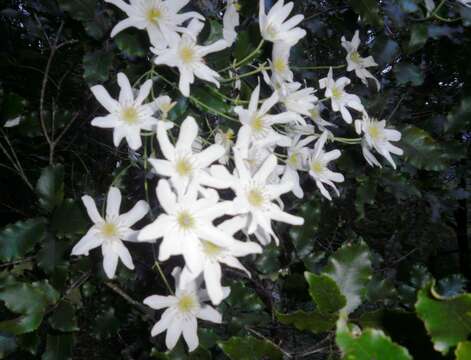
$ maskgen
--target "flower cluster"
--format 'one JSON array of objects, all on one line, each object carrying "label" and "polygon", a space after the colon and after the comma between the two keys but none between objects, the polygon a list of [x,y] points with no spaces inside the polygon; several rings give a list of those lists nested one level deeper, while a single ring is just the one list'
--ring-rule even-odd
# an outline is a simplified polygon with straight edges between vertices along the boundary
[{"label": "flower cluster", "polygon": [[[72,250],[72,255],[88,255],[90,250],[102,246],[104,272],[110,278],[114,278],[119,258],[128,269],[134,269],[132,258],[123,241],[158,244],[158,261],[164,261],[174,256],[183,256],[185,266],[174,270],[175,294],[170,296],[153,295],[144,300],[145,304],[155,309],[166,309],[151,331],[152,337],[166,331],[166,345],[171,350],[182,334],[191,352],[198,346],[197,318],[220,324],[222,317],[208,302],[218,306],[231,291],[222,285],[222,266],[236,268],[251,277],[239,258],[261,253],[264,246],[273,241],[279,243],[275,224],[282,223],[297,226],[304,224],[304,219],[285,210],[283,198],[289,192],[301,200],[304,196],[303,186],[304,172],[311,177],[324,197],[331,200],[331,191],[341,195],[336,184],[344,182],[344,176],[333,168],[332,162],[342,156],[339,149],[325,149],[343,138],[336,138],[332,130],[339,125],[327,121],[321,116],[329,108],[362,137],[343,141],[360,144],[366,161],[373,166],[382,166],[372,151],[381,155],[395,168],[391,154],[402,155],[402,150],[391,143],[400,140],[400,132],[387,128],[385,120],[379,121],[369,116],[359,96],[346,91],[352,80],[345,76],[335,78],[332,66],[319,82],[319,89],[324,90],[324,99],[317,98],[315,89],[296,81],[289,61],[291,49],[306,36],[306,31],[297,26],[304,20],[302,14],[290,17],[294,4],[278,0],[267,13],[264,0],[260,0],[259,24],[263,41],[272,42],[272,58],[268,60],[269,66],[259,68],[270,94],[261,100],[264,89],[259,80],[248,101],[237,102],[232,110],[238,117],[239,125],[230,130],[213,129],[214,140],[199,138],[200,124],[190,115],[181,123],[176,141],[167,115],[175,104],[166,94],[154,99],[151,79],[146,81],[135,92],[125,74],[119,72],[117,81],[121,90],[118,100],[113,99],[102,85],[94,86],[91,91],[109,114],[92,120],[92,125],[104,128],[112,128],[115,147],[125,138],[130,148],[136,151],[142,147],[141,131],[147,131],[147,137],[156,134],[161,156],[144,159],[159,178],[156,188],[156,194],[161,211],[155,219],[138,231],[130,228],[145,217],[151,207],[141,200],[129,212],[120,215],[121,192],[113,186],[109,189],[105,218],[100,215],[91,197],[85,195],[82,200],[94,225]],[[198,44],[198,37],[204,26],[205,18],[197,12],[182,12],[190,0],[106,0],[126,13],[128,17],[116,25],[111,36],[129,27],[145,29],[149,36],[154,64],[178,68],[179,74],[179,89],[184,96],[190,96],[190,85],[198,78],[219,87],[221,75],[208,66],[203,57],[233,45],[237,38],[239,4],[233,0],[228,0],[223,18],[223,38],[208,45]],[[353,72],[366,86],[371,79],[379,92],[381,84],[368,69],[377,65],[371,56],[364,58],[359,54],[360,40],[358,30],[349,42],[343,36],[340,43],[346,50],[347,72]],[[227,68],[234,81],[238,81],[240,67],[233,65]]]}]

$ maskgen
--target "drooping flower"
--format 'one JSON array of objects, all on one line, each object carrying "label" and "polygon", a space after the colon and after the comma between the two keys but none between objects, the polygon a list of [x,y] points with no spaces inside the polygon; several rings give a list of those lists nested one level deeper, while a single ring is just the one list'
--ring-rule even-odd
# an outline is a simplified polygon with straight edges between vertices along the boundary
[{"label": "drooping flower", "polygon": [[343,119],[349,124],[352,123],[353,119],[347,107],[351,108],[360,112],[364,112],[364,108],[359,97],[356,95],[347,93],[344,89],[351,81],[346,77],[342,77],[336,80],[333,79],[332,67],[330,68],[327,77],[319,80],[320,89],[325,89],[325,97],[330,98],[332,109],[337,112],[340,111]]},{"label": "drooping flower", "polygon": [[101,246],[103,257],[103,267],[108,278],[113,278],[115,274],[119,258],[127,268],[133,270],[134,266],[131,255],[122,241],[128,241],[135,242],[137,234],[131,227],[145,216],[149,210],[148,204],[144,201],[137,202],[133,208],[128,212],[120,215],[119,213],[121,202],[121,193],[119,189],[114,187],[110,187],[107,198],[106,211],[105,219],[100,215],[94,201],[90,196],[86,195],[81,197],[90,218],[94,224],[91,228],[72,249],[72,255],[88,255],[89,251],[97,247]]},{"label": "drooping flower", "polygon": [[334,150],[327,152],[324,151],[324,146],[327,140],[328,133],[324,132],[315,144],[314,149],[309,158],[309,173],[314,179],[323,196],[330,200],[333,200],[324,185],[325,184],[329,185],[339,196],[339,193],[334,183],[335,182],[344,182],[344,176],[340,173],[334,172],[329,169],[328,166],[331,161],[335,160],[341,156],[341,152],[338,150]]},{"label": "drooping flower", "polygon": [[[94,118],[90,124],[102,128],[113,128],[113,138],[114,144],[117,148],[124,137],[130,148],[136,150],[142,146],[142,142],[140,134],[141,130],[153,130],[159,122],[153,115],[155,111],[153,103],[143,104],[151,91],[152,81],[148,80],[142,85],[136,97],[134,97],[133,90],[125,73],[118,73],[118,84],[121,90],[117,101],[113,99],[102,85],[93,86],[91,90],[98,101],[109,113],[108,115]],[[169,122],[165,128],[173,126]]]},{"label": "drooping flower", "polygon": [[[163,95],[155,99],[152,104],[155,111],[161,112],[160,113],[160,119],[165,121],[168,117],[169,112],[173,109],[177,102],[173,101],[172,103],[172,100],[169,96]],[[172,126],[173,128],[173,123]]]},{"label": "drooping flower", "polygon": [[225,150],[223,146],[216,144],[212,145],[200,152],[194,152],[193,145],[198,135],[198,126],[194,118],[189,116],[182,123],[178,139],[175,145],[172,145],[166,130],[163,126],[158,126],[157,131],[157,137],[163,155],[166,159],[156,159],[150,158],[149,161],[153,167],[157,174],[168,177],[178,192],[184,192],[188,186],[190,182],[194,182],[197,186],[201,185],[217,187],[217,182],[206,171],[209,166],[225,154]]},{"label": "drooping flower", "polygon": [[237,37],[237,33],[235,30],[236,27],[240,25],[240,18],[239,13],[240,5],[237,0],[227,0],[227,7],[223,17],[223,37],[230,47],[234,43]]},{"label": "drooping flower", "polygon": [[272,58],[270,62],[270,67],[272,74],[271,80],[272,86],[276,89],[284,86],[285,83],[289,83],[293,82],[293,73],[290,68],[289,63],[290,51],[292,46],[284,42],[276,42],[273,46],[272,54]]},{"label": "drooping flower", "polygon": [[357,30],[354,35],[351,41],[347,41],[343,35],[340,42],[347,52],[347,71],[354,71],[356,76],[366,85],[368,85],[368,78],[372,79],[375,83],[378,91],[380,90],[380,84],[378,80],[371,73],[367,68],[372,67],[376,67],[377,65],[372,56],[364,58],[359,54],[358,49],[360,44],[359,31]]},{"label": "drooping flower", "polygon": [[371,166],[375,165],[381,167],[381,165],[369,149],[374,149],[385,158],[392,166],[395,170],[396,166],[391,154],[399,155],[399,156],[403,155],[403,150],[391,143],[391,141],[395,142],[401,140],[401,134],[399,131],[392,129],[387,129],[385,120],[379,121],[373,118],[370,119],[368,116],[364,116],[362,120],[356,120],[355,124],[359,133],[363,132],[364,134],[362,142],[362,149],[364,157]]},{"label": "drooping flower", "polygon": [[190,0],[132,0],[128,3],[122,0],[104,0],[114,5],[126,13],[128,17],[117,24],[113,29],[110,36],[113,37],[126,28],[133,27],[147,30],[150,40],[154,47],[160,48],[164,48],[178,40],[178,33],[186,31],[180,25],[188,19],[199,19],[204,21],[204,16],[195,12],[189,12],[180,14],[181,9],[188,4]]},{"label": "drooping flower", "polygon": [[[199,345],[199,341],[197,331],[197,319],[200,319],[218,324],[222,322],[222,315],[210,305],[204,304],[209,299],[206,291],[199,288],[201,282],[199,279],[187,282],[183,285],[180,280],[181,268],[175,268],[172,274],[175,279],[175,295],[167,296],[153,295],[144,299],[143,303],[156,310],[165,309],[160,319],[153,327],[151,331],[151,336],[157,336],[166,330],[166,335],[165,342],[168,349],[172,351],[182,334],[190,352],[196,349]],[[230,288],[224,288],[223,293],[223,297],[227,297],[230,292]]]},{"label": "drooping flower", "polygon": [[[220,246],[208,241],[203,240],[200,242],[199,255],[204,259],[203,270],[203,276],[208,294],[213,304],[217,305],[224,299],[224,291],[221,282],[222,273],[221,264],[244,271],[250,277],[250,273],[240,262],[237,258],[246,256],[250,254],[257,254],[262,252],[262,248],[257,243],[248,241],[246,242],[234,239],[228,246]],[[233,236],[244,227],[246,223],[245,219],[238,217],[234,217],[218,225],[218,229],[229,235]],[[182,273],[182,282],[195,279],[197,275],[192,272],[186,266]]]},{"label": "drooping flower", "polygon": [[204,267],[204,260],[199,250],[203,240],[218,246],[225,247],[229,246],[233,240],[232,236],[215,227],[212,222],[216,219],[232,212],[232,202],[220,202],[217,194],[198,199],[198,189],[192,182],[186,192],[176,195],[172,190],[167,180],[160,180],[156,189],[157,197],[165,213],[161,214],[156,220],[142,229],[138,235],[138,241],[153,241],[163,237],[159,250],[159,260],[164,261],[173,255],[183,255],[186,265],[195,276],[201,273]]},{"label": "drooping flower", "polygon": [[301,88],[302,84],[298,82],[291,82],[293,83],[286,84],[284,93],[283,91],[279,91],[280,101],[285,107],[288,111],[300,114],[306,116],[311,116],[311,111],[315,108],[318,98],[314,94],[314,89],[310,87]]},{"label": "drooping flower", "polygon": [[214,137],[215,143],[221,145],[225,150],[224,155],[217,161],[222,164],[227,164],[229,160],[230,152],[234,143],[234,131],[231,129],[226,130],[228,131],[224,131],[218,128]]},{"label": "drooping flower", "polygon": [[246,215],[247,221],[247,230],[248,234],[252,234],[260,227],[273,238],[274,238],[277,244],[279,241],[271,226],[271,221],[277,221],[293,225],[302,225],[305,220],[301,217],[295,216],[283,211],[275,202],[281,195],[291,191],[293,184],[287,181],[283,181],[277,184],[272,184],[267,181],[270,175],[274,172],[277,167],[277,158],[270,154],[254,175],[250,171],[246,165],[239,151],[234,148],[234,157],[236,168],[235,174],[230,174],[225,166],[216,165],[211,168],[211,173],[222,180],[235,192],[236,196],[233,202],[233,211],[237,214]]},{"label": "drooping flower", "polygon": [[265,11],[265,0],[259,0],[259,18],[260,30],[263,38],[268,41],[276,43],[282,41],[293,46],[302,38],[306,35],[306,30],[296,27],[304,18],[304,16],[299,14],[294,16],[288,20],[287,19],[293,8],[294,4],[291,2],[284,4],[284,0],[280,0],[275,3],[269,11],[267,15]]},{"label": "drooping flower", "polygon": [[260,147],[271,144],[276,144],[280,146],[289,146],[290,140],[288,137],[277,132],[272,126],[276,124],[285,124],[291,122],[304,123],[304,119],[299,115],[293,112],[288,111],[273,115],[267,114],[271,109],[279,100],[278,94],[275,92],[267,99],[262,104],[259,109],[258,106],[260,91],[260,83],[252,92],[248,108],[246,109],[239,106],[235,107],[234,111],[239,115],[239,119],[242,124],[238,137],[247,136],[251,142],[255,143]]},{"label": "drooping flower", "polygon": [[220,75],[215,71],[209,68],[205,63],[204,57],[211,53],[220,51],[228,47],[228,43],[224,40],[219,40],[207,46],[198,45],[196,41],[199,34],[203,28],[204,23],[195,19],[192,20],[183,34],[179,36],[165,49],[151,48],[151,51],[157,55],[153,62],[157,65],[165,65],[178,68],[180,75],[179,84],[179,88],[182,94],[187,97],[190,95],[190,84],[194,83],[195,77],[212,83],[219,87],[220,85],[218,81]]}]

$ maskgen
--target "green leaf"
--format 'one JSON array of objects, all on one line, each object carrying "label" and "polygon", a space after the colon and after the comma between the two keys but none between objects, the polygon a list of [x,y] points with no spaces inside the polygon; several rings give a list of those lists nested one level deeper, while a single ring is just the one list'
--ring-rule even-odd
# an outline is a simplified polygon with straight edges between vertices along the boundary
[{"label": "green leaf", "polygon": [[70,237],[77,234],[82,234],[86,232],[88,228],[89,222],[88,216],[87,216],[81,203],[72,199],[65,199],[59,207],[57,207],[52,216],[51,225],[55,233],[60,237]]},{"label": "green leaf", "polygon": [[467,360],[471,359],[471,341],[464,341],[459,343],[455,351],[455,354],[456,360]]},{"label": "green leaf", "polygon": [[257,256],[255,264],[257,268],[261,273],[266,274],[277,274],[280,267],[279,257],[280,253],[279,247],[272,243],[265,247],[263,253]]},{"label": "green leaf", "polygon": [[85,79],[88,83],[103,83],[108,79],[112,64],[113,60],[113,53],[102,49],[91,52],[89,52],[84,55],[83,62],[84,71],[83,75]]},{"label": "green leaf", "polygon": [[302,216],[306,220],[303,226],[292,226],[289,231],[297,256],[302,259],[308,256],[314,250],[314,242],[315,236],[318,232],[321,218],[321,205],[317,202],[305,202],[300,207],[299,216]]},{"label": "green leaf", "polygon": [[413,64],[405,63],[400,63],[394,66],[394,71],[396,79],[397,86],[405,85],[409,83],[413,86],[418,86],[422,85],[424,81],[424,77],[419,67]]},{"label": "green leaf", "polygon": [[37,255],[37,264],[42,270],[48,274],[52,273],[56,267],[63,263],[64,259],[65,250],[69,247],[66,243],[58,241],[52,234],[47,234],[46,239],[42,242],[42,246]]},{"label": "green leaf", "polygon": [[146,48],[146,44],[144,40],[141,36],[140,32],[136,31],[125,31],[127,32],[122,32],[117,35],[114,40],[119,50],[129,56],[134,57],[144,57],[147,51]]},{"label": "green leaf", "polygon": [[348,1],[355,11],[355,12],[359,14],[363,22],[370,25],[377,27],[383,27],[383,21],[379,13],[379,3],[375,0],[350,0]]},{"label": "green leaf", "polygon": [[409,42],[409,46],[413,51],[418,50],[423,47],[426,43],[428,39],[428,30],[427,25],[423,24],[414,24],[411,31],[411,36]]},{"label": "green leaf", "polygon": [[2,359],[6,358],[8,354],[12,353],[16,348],[17,347],[16,340],[15,336],[3,333],[0,333],[0,359]]},{"label": "green leaf", "polygon": [[358,179],[358,185],[356,189],[355,207],[358,213],[357,221],[365,218],[365,204],[370,204],[371,206],[374,202],[377,190],[377,183],[371,175],[369,176],[362,177]]},{"label": "green leaf", "polygon": [[343,309],[348,313],[352,312],[360,305],[366,294],[367,290],[367,286],[372,276],[372,268],[368,246],[363,241],[356,243],[349,243],[345,244],[334,253],[330,258],[324,272],[334,280],[347,300],[347,303]]},{"label": "green leaf", "polygon": [[74,0],[58,0],[58,4],[62,11],[69,13],[72,18],[79,21],[87,21],[94,17],[95,15],[96,4],[96,0],[82,0],[78,1]]},{"label": "green leaf", "polygon": [[18,344],[20,348],[27,351],[33,355],[37,355],[41,341],[40,337],[37,332],[30,332],[32,333],[23,334],[19,337],[18,338]]},{"label": "green leaf", "polygon": [[238,36],[235,43],[234,52],[234,56],[237,61],[240,61],[246,58],[250,54],[257,48],[257,43],[254,36],[250,30],[244,31],[239,32]]},{"label": "green leaf", "polygon": [[49,319],[49,323],[51,327],[58,331],[67,332],[78,331],[79,329],[77,324],[77,320],[75,316],[75,309],[71,304],[66,302],[62,302],[54,311]]},{"label": "green leaf", "polygon": [[[209,88],[201,86],[192,88],[192,99],[196,99],[195,104],[198,107],[207,112],[209,111],[215,115],[219,113],[228,113],[231,111],[231,107],[215,94]],[[212,112],[212,109],[217,110]]]},{"label": "green leaf", "polygon": [[282,324],[295,326],[297,329],[302,331],[307,330],[312,332],[316,334],[328,331],[332,329],[335,325],[339,315],[335,314],[323,313],[318,310],[307,312],[299,310],[292,313],[285,314],[276,312],[276,317]]},{"label": "green leaf", "polygon": [[450,348],[457,345],[461,341],[466,340],[471,331],[471,294],[468,293],[447,299],[440,298],[436,293],[433,282],[419,291],[417,300],[415,307],[417,314],[424,324],[432,340],[435,349],[443,354],[447,354]]},{"label": "green leaf", "polygon": [[11,261],[22,257],[32,250],[37,242],[43,239],[45,232],[45,223],[44,219],[38,218],[17,222],[6,227],[0,232],[0,259],[3,261]]},{"label": "green leaf", "polygon": [[309,272],[305,272],[305,278],[309,285],[309,292],[319,311],[324,314],[335,313],[346,306],[347,301],[337,285],[336,281],[326,274],[317,275]]},{"label": "green leaf", "polygon": [[258,360],[266,358],[273,360],[282,359],[282,353],[272,344],[264,340],[260,340],[250,336],[245,337],[233,337],[227,341],[219,342],[218,345],[231,360]]},{"label": "green leaf", "polygon": [[64,169],[62,165],[54,165],[42,169],[40,178],[38,180],[36,186],[36,191],[38,195],[40,207],[46,212],[50,212],[56,207],[62,203],[64,194]]},{"label": "green leaf", "polygon": [[55,335],[47,335],[47,341],[46,350],[43,354],[41,358],[43,360],[65,360],[72,359],[73,341],[74,339],[72,334]]},{"label": "green leaf", "polygon": [[361,332],[358,328],[352,331],[348,327],[344,319],[340,319],[337,325],[336,342],[343,354],[343,359],[348,360],[413,360],[407,349],[395,343],[380,330],[367,328]]},{"label": "green leaf", "polygon": [[468,98],[463,98],[459,106],[458,106],[449,114],[447,118],[447,122],[445,126],[446,131],[452,133],[456,133],[468,129],[471,123],[471,97],[466,97]]}]

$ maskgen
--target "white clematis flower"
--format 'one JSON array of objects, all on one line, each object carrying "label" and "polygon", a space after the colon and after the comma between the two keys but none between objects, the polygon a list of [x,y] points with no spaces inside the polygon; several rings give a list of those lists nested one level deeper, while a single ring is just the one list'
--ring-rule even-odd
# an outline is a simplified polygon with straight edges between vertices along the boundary
[{"label": "white clematis flower", "polygon": [[[183,286],[180,280],[180,268],[175,268],[172,274],[175,278],[176,286],[175,295],[169,296],[152,295],[144,299],[143,303],[156,310],[165,309],[160,319],[153,327],[151,331],[151,336],[157,336],[166,330],[166,336],[165,341],[168,349],[172,351],[182,334],[190,352],[196,349],[199,345],[199,341],[197,333],[197,318],[219,324],[222,322],[222,315],[212,307],[203,303],[209,300],[206,290],[199,289],[200,281],[197,280],[188,282]],[[223,297],[227,297],[230,292],[230,288],[224,288],[224,292]]]},{"label": "white clematis flower", "polygon": [[463,6],[470,7],[471,9],[471,0],[458,0]]},{"label": "white clematis flower", "polygon": [[[173,109],[177,102],[173,101],[172,100],[169,96],[164,96],[162,95],[155,99],[152,104],[155,111],[160,113],[160,118],[165,121],[168,117],[169,112]],[[173,123],[172,126],[173,128]]]},{"label": "white clematis flower", "polygon": [[337,150],[326,152],[323,149],[327,139],[328,133],[324,132],[314,146],[314,150],[309,158],[309,174],[313,177],[316,182],[316,184],[323,196],[330,200],[333,200],[323,184],[326,184],[333,188],[335,192],[339,195],[339,193],[334,183],[335,182],[344,182],[344,176],[340,173],[331,171],[328,167],[329,162],[335,160],[341,156],[341,152]]},{"label": "white clematis flower", "polygon": [[314,89],[310,87],[305,88],[301,88],[302,84],[298,82],[294,82],[285,85],[285,92],[279,90],[280,101],[285,107],[288,111],[300,114],[306,116],[310,116],[312,111],[316,106],[318,99],[314,94]]},{"label": "white clematis flower", "polygon": [[278,103],[279,97],[275,91],[269,98],[264,101],[259,110],[258,105],[260,93],[260,83],[252,92],[248,108],[246,109],[239,106],[235,107],[234,111],[239,115],[239,119],[242,124],[241,130],[239,130],[238,138],[242,136],[247,136],[250,141],[260,147],[272,144],[276,144],[280,146],[289,146],[290,140],[288,137],[277,132],[272,126],[276,124],[284,124],[292,122],[304,123],[304,119],[299,115],[290,111],[272,115],[267,113]]},{"label": "white clematis flower", "polygon": [[149,161],[159,175],[169,177],[171,182],[178,192],[184,192],[191,181],[198,185],[202,185],[214,187],[218,187],[218,182],[211,177],[206,170],[212,163],[216,161],[224,155],[225,151],[224,147],[216,143],[201,151],[195,152],[193,148],[194,143],[198,135],[198,126],[194,118],[190,116],[183,121],[181,126],[179,136],[175,146],[171,144],[166,129],[162,126],[158,126],[157,131],[157,138],[163,155],[166,159],[154,159],[150,158]]},{"label": "white clematis flower", "polygon": [[270,62],[270,67],[272,74],[271,82],[272,86],[276,89],[282,87],[284,87],[285,83],[289,83],[293,82],[294,75],[290,68],[289,63],[290,52],[292,46],[284,42],[276,42],[273,46],[272,54],[272,58]]},{"label": "white clematis flower", "polygon": [[159,260],[164,261],[173,255],[183,255],[186,265],[195,276],[201,273],[204,267],[204,258],[199,251],[203,240],[218,246],[225,247],[229,246],[233,240],[232,236],[215,227],[213,223],[214,219],[232,213],[232,202],[219,202],[218,194],[198,199],[198,188],[192,183],[185,194],[176,195],[172,190],[167,180],[160,180],[156,189],[157,197],[165,213],[160,215],[155,221],[142,229],[138,235],[138,241],[153,241],[163,237],[159,250]]},{"label": "white clematis flower", "polygon": [[[126,75],[122,73],[118,73],[118,83],[121,89],[118,101],[113,99],[102,85],[93,86],[91,90],[98,101],[109,113],[109,115],[94,118],[91,123],[94,126],[102,128],[114,128],[113,137],[114,144],[117,148],[124,137],[132,150],[137,150],[142,146],[142,142],[140,134],[141,130],[153,130],[159,122],[153,115],[155,111],[153,103],[142,104],[151,92],[152,80],[146,81],[141,87],[136,97],[134,97],[133,90]],[[165,128],[173,126],[169,122]]]},{"label": "white clematis flower", "polygon": [[240,18],[239,13],[240,5],[237,0],[227,0],[227,7],[223,17],[223,39],[227,42],[228,46],[232,46],[235,41],[237,37],[237,33],[235,30],[236,27],[240,25]]},{"label": "white clematis flower", "polygon": [[296,27],[304,18],[304,16],[299,14],[292,17],[291,19],[287,20],[294,6],[293,2],[290,2],[285,5],[284,0],[280,0],[275,3],[269,11],[267,15],[265,11],[265,0],[259,0],[259,18],[260,30],[263,38],[268,41],[276,43],[282,41],[293,46],[302,38],[306,35],[306,30]]},{"label": "white clematis flower", "polygon": [[204,16],[195,12],[190,12],[179,14],[182,8],[188,4],[190,0],[132,0],[128,3],[122,0],[104,0],[116,6],[127,14],[128,18],[121,21],[114,27],[111,33],[111,37],[113,37],[126,28],[133,27],[140,29],[146,29],[153,46],[159,48],[164,48],[178,40],[178,34],[186,30],[180,25],[187,20],[196,18],[204,21]]},{"label": "white clematis flower", "polygon": [[228,43],[224,40],[219,40],[207,46],[203,46],[196,43],[198,34],[203,30],[204,23],[194,19],[191,22],[185,32],[171,43],[167,49],[150,48],[157,56],[154,60],[155,65],[165,65],[178,68],[180,75],[179,84],[179,88],[182,94],[187,97],[190,95],[190,84],[194,83],[195,77],[213,83],[219,88],[220,85],[218,81],[220,75],[205,64],[204,56],[214,52],[220,51],[228,47]]},{"label": "white clematis flower", "polygon": [[332,67],[330,68],[327,77],[319,80],[320,88],[325,89],[325,97],[330,98],[331,102],[332,110],[337,112],[340,111],[343,119],[349,124],[352,123],[353,119],[347,107],[351,108],[360,112],[364,112],[365,111],[360,99],[357,95],[347,93],[344,88],[352,82],[346,77],[342,77],[336,80],[333,79]]},{"label": "white clematis flower", "polygon": [[[250,277],[250,273],[239,261],[236,257],[242,257],[251,254],[257,254],[262,253],[262,248],[257,243],[248,241],[249,242],[239,241],[234,239],[228,246],[220,246],[208,241],[201,240],[198,254],[204,259],[203,272],[203,276],[208,294],[213,304],[217,305],[224,299],[224,291],[221,282],[222,273],[221,264],[244,271]],[[218,225],[218,229],[229,235],[233,236],[245,226],[246,220],[240,217],[235,217]],[[183,270],[181,279],[184,284],[186,281],[195,279],[197,275],[193,274],[186,266]]]},{"label": "white clematis flower", "polygon": [[376,67],[378,64],[374,60],[372,56],[364,58],[359,54],[358,49],[360,44],[359,31],[357,30],[354,35],[351,41],[347,41],[343,35],[340,42],[347,52],[347,71],[354,71],[356,76],[366,85],[368,85],[367,77],[374,81],[378,91],[380,90],[380,84],[378,80],[366,69],[369,67]]},{"label": "white clematis flower", "polygon": [[275,202],[280,196],[292,190],[293,183],[287,181],[283,181],[277,184],[272,184],[268,183],[269,176],[274,172],[277,167],[277,158],[273,155],[268,156],[265,161],[253,176],[249,169],[245,164],[243,158],[238,150],[234,150],[234,158],[236,167],[236,171],[231,175],[226,168],[220,165],[216,165],[211,168],[211,172],[222,180],[235,192],[236,196],[233,202],[233,211],[238,214],[247,216],[247,230],[248,234],[253,234],[259,227],[276,240],[277,245],[279,240],[272,228],[271,221],[277,221],[293,225],[303,225],[304,218],[292,215],[283,211]]},{"label": "white clematis flower", "polygon": [[387,159],[394,169],[396,169],[396,165],[390,153],[401,156],[403,154],[403,150],[391,143],[391,141],[395,142],[401,140],[401,134],[399,131],[392,129],[386,129],[386,120],[379,121],[373,118],[370,119],[368,116],[364,116],[362,120],[356,120],[355,124],[358,133],[364,132],[362,143],[362,148],[363,154],[368,163],[372,166],[382,167],[376,158],[371,152],[370,149],[374,149],[385,158]]},{"label": "white clematis flower", "polygon": [[119,258],[127,268],[133,270],[134,266],[131,255],[123,243],[123,241],[136,241],[137,231],[130,228],[145,216],[149,210],[148,204],[144,201],[140,201],[128,212],[120,215],[119,211],[121,203],[121,194],[119,189],[114,187],[110,187],[107,198],[106,215],[104,219],[99,213],[93,199],[87,195],[83,196],[82,200],[87,210],[88,215],[94,224],[91,228],[72,249],[72,255],[88,255],[89,251],[101,245],[103,257],[103,267],[108,278],[113,278],[115,274]]},{"label": "white clematis flower", "polygon": [[230,152],[234,143],[234,132],[232,129],[228,129],[228,130],[224,132],[223,130],[219,129],[218,128],[214,137],[215,143],[221,145],[225,150],[225,151],[224,155],[217,161],[221,164],[225,165],[229,162]]}]

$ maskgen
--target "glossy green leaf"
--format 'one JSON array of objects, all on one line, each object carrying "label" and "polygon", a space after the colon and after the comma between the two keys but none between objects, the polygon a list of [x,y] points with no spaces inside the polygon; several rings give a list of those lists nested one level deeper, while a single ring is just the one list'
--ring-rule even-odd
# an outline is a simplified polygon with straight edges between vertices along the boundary
[{"label": "glossy green leaf", "polygon": [[56,330],[64,332],[70,332],[79,330],[77,323],[77,320],[75,316],[75,309],[71,304],[66,302],[62,302],[53,312],[49,319],[49,325]]},{"label": "glossy green leaf", "polygon": [[48,335],[46,349],[41,358],[43,360],[65,360],[72,359],[72,354],[74,338],[72,334],[64,334],[60,335]]},{"label": "glossy green leaf", "polygon": [[5,261],[11,261],[22,257],[32,250],[37,242],[41,241],[44,237],[45,233],[45,223],[44,219],[38,218],[17,222],[6,227],[0,232],[0,260]]},{"label": "glossy green leaf", "polygon": [[96,5],[96,0],[83,0],[79,1],[71,0],[58,0],[58,3],[61,9],[62,10],[68,12],[73,19],[80,21],[87,21],[94,17]]},{"label": "glossy green leaf", "polygon": [[435,292],[433,283],[431,283],[419,291],[415,307],[417,314],[424,323],[427,330],[432,340],[435,349],[443,354],[447,354],[450,348],[455,346],[461,341],[466,340],[471,332],[471,294],[465,294],[447,299],[439,298]]},{"label": "glossy green leaf", "polygon": [[39,251],[37,255],[37,262],[39,267],[45,272],[49,274],[53,272],[57,266],[64,262],[64,255],[68,246],[66,243],[62,242],[56,238],[52,234],[48,234],[42,243]]},{"label": "glossy green leaf", "polygon": [[292,313],[285,314],[276,312],[276,317],[282,324],[295,326],[299,330],[303,331],[305,330],[310,331],[316,334],[328,331],[335,327],[336,322],[338,318],[337,314],[322,313],[322,312],[316,310],[307,312],[305,311],[299,310]]},{"label": "glossy green leaf", "polygon": [[217,115],[220,113],[228,113],[231,111],[231,107],[223,100],[215,94],[209,88],[205,87],[194,87],[191,93],[194,104],[198,107],[207,112]]},{"label": "glossy green leaf", "polygon": [[117,35],[114,40],[119,50],[128,56],[139,57],[144,57],[147,51],[147,47],[145,41],[141,36],[141,34],[137,31],[125,31],[127,32],[122,32]]},{"label": "glossy green leaf", "polygon": [[335,313],[346,306],[347,302],[345,296],[341,292],[335,280],[328,275],[324,274],[318,275],[309,272],[305,272],[305,277],[309,287],[309,292],[319,311],[324,314]]},{"label": "glossy green leaf", "polygon": [[464,341],[459,343],[455,351],[455,354],[456,360],[467,360],[471,359],[471,341]]},{"label": "glossy green leaf", "polygon": [[383,27],[383,21],[379,13],[379,3],[374,0],[350,0],[348,1],[355,11],[355,12],[359,14],[363,21],[367,24],[372,25],[376,27]]},{"label": "glossy green leaf", "polygon": [[36,191],[38,195],[39,201],[40,206],[44,211],[49,212],[62,203],[64,194],[64,167],[61,165],[53,165],[55,166],[50,166],[43,169],[39,178],[36,185]]},{"label": "glossy green leaf", "polygon": [[325,269],[325,273],[335,280],[341,292],[345,297],[347,301],[346,305],[343,310],[349,313],[355,310],[361,303],[366,294],[368,284],[372,276],[372,268],[368,246],[363,241],[356,243],[349,243],[345,244],[340,248],[330,257],[329,262]]},{"label": "glossy green leaf", "polygon": [[83,58],[83,65],[84,71],[83,75],[86,81],[92,84],[101,83],[105,82],[108,78],[111,67],[113,60],[113,56],[112,52],[101,49],[95,51],[86,53]]},{"label": "glossy green leaf", "polygon": [[65,199],[59,207],[57,207],[52,216],[51,225],[54,232],[60,237],[70,237],[77,234],[84,234],[88,230],[90,221],[81,202],[71,199]]},{"label": "glossy green leaf", "polygon": [[272,360],[282,359],[282,353],[272,344],[264,340],[257,339],[251,336],[245,337],[233,337],[227,341],[219,342],[218,345],[231,360],[259,360],[264,358],[268,358]]}]

